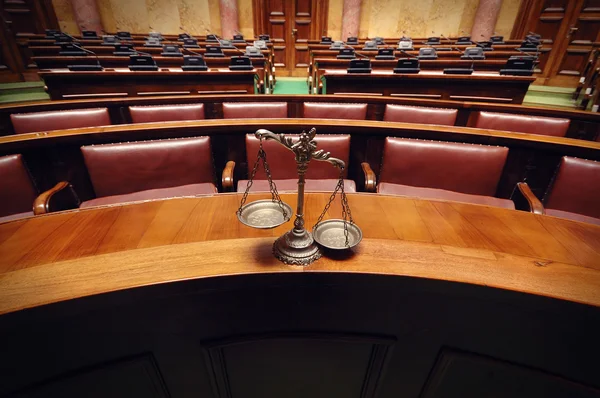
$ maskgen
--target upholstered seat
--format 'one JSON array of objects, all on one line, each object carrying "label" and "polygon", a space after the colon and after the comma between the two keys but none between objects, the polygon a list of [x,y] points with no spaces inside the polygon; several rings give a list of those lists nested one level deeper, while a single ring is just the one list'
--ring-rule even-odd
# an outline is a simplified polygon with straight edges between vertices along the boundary
[{"label": "upholstered seat", "polygon": [[591,224],[600,225],[600,218],[591,217],[582,214],[553,209],[545,209],[545,214],[556,217],[561,218],[569,219],[574,221],[583,222]]},{"label": "upholstered seat", "polygon": [[[279,191],[297,190],[297,168],[294,155],[290,150],[273,141],[263,141],[263,147],[267,155],[267,161],[270,167],[272,177]],[[326,191],[330,192],[334,190],[339,177],[339,170],[330,163],[316,160],[311,160],[305,176],[306,180],[305,191]],[[343,160],[348,166],[350,146],[350,135],[322,135],[316,138],[318,148],[331,152],[331,156]],[[246,147],[248,167],[248,176],[251,172],[259,149],[259,140],[253,135],[246,135]],[[267,178],[261,163],[256,173],[251,192],[270,191]],[[344,180],[344,189],[348,192],[356,192],[355,182],[349,180]],[[247,185],[247,180],[239,180],[237,187],[238,192],[244,192]],[[298,135],[288,135],[296,140]],[[344,171],[344,177],[347,176],[347,167]]]},{"label": "upholstered seat", "polygon": [[595,161],[571,157],[562,157],[554,180],[544,198],[545,213],[549,215],[598,224],[600,223],[600,163]]},{"label": "upholstered seat", "polygon": [[169,105],[147,106],[130,106],[129,109],[131,117],[133,123],[163,122],[168,121],[197,120],[205,118],[204,104],[200,103],[201,104],[183,104]]},{"label": "upholstered seat", "polygon": [[214,173],[209,136],[187,138],[87,146],[81,148],[96,196],[95,200],[82,203],[82,207],[170,197],[189,196],[217,193],[217,189],[214,185]]},{"label": "upholstered seat", "polygon": [[385,110],[383,121],[388,121],[410,123],[446,125],[454,125],[457,117],[458,110],[456,109],[432,108],[424,107],[387,104]]},{"label": "upholstered seat", "polygon": [[305,102],[303,105],[303,115],[305,118],[328,119],[341,119],[364,120],[366,119],[367,108],[367,104],[351,103],[341,103]]},{"label": "upholstered seat", "polygon": [[223,102],[223,116],[225,119],[236,118],[288,118],[288,107],[286,102],[237,102],[233,103]]},{"label": "upholstered seat", "polygon": [[440,199],[487,205],[515,209],[512,201],[494,198],[508,152],[508,148],[447,142],[429,141],[388,137],[385,142],[383,160],[377,192],[429,199]]},{"label": "upholstered seat", "polygon": [[[338,179],[306,179],[305,186],[305,191],[318,192],[332,192],[335,188],[338,182]],[[291,191],[296,191],[298,187],[297,185],[298,179],[281,179],[275,181],[278,192]],[[250,190],[252,192],[265,192],[270,190],[270,188],[267,180],[255,180]],[[344,188],[345,192],[356,192],[356,187],[354,181],[350,180],[344,180]],[[238,192],[244,192],[247,186],[248,180],[239,180],[237,187]]]},{"label": "upholstered seat", "polygon": [[11,119],[15,133],[19,134],[26,133],[78,128],[101,126],[110,125],[111,123],[107,108],[97,108],[93,109],[82,109],[16,114],[12,114]]},{"label": "upholstered seat", "polygon": [[420,198],[425,199],[437,200],[435,199],[477,204],[489,206],[500,207],[511,209],[515,209],[514,202],[508,199],[504,199],[487,196],[467,194],[441,189],[418,187],[405,185],[380,182],[378,186],[378,193]]},{"label": "upholstered seat", "polygon": [[31,179],[26,167],[20,154],[6,156],[0,157],[0,180],[2,181],[0,185],[0,222],[3,222],[26,217],[33,216],[33,204],[37,195],[37,191]]},{"label": "upholstered seat", "polygon": [[166,188],[145,190],[128,194],[107,196],[98,198],[83,202],[80,207],[82,208],[107,205],[118,204],[141,201],[172,198],[175,197],[186,197],[202,195],[208,195],[217,193],[217,189],[213,183],[202,183],[198,184],[190,184],[181,186]]},{"label": "upholstered seat", "polygon": [[564,137],[568,130],[570,123],[569,119],[522,115],[503,113],[498,113],[483,111],[475,113],[475,121],[473,127],[485,129],[509,131],[533,134],[555,136],[560,137]]}]

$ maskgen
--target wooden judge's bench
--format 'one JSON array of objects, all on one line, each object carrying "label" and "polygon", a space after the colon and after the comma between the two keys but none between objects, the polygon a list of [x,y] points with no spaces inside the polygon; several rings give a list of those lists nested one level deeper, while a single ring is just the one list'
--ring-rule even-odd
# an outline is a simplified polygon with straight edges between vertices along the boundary
[{"label": "wooden judge's bench", "polygon": [[40,76],[44,81],[51,100],[114,97],[166,95],[225,94],[255,94],[257,90],[258,76],[256,70],[246,71],[232,71],[228,69],[212,69],[206,72],[184,71],[179,68],[162,68],[158,71],[131,71],[123,67],[98,72],[90,71],[85,72],[79,71],[75,72],[62,69],[40,72]]},{"label": "wooden judge's bench", "polygon": [[[353,251],[325,252],[323,258],[305,268],[284,265],[272,256],[273,240],[293,226],[291,221],[273,229],[252,229],[241,224],[235,215],[243,194],[222,194],[152,201],[69,211],[0,224],[0,349],[2,353],[0,395],[15,397],[288,397],[467,397],[496,396],[526,398],[599,397],[600,315],[600,228],[593,225],[513,210],[462,203],[357,193],[347,195],[353,216],[365,239]],[[331,193],[307,193],[305,211],[307,228],[313,226]],[[338,217],[342,206],[336,200],[325,219]],[[295,208],[296,194],[282,193],[282,199]],[[248,201],[271,198],[269,194],[250,194]]]}]

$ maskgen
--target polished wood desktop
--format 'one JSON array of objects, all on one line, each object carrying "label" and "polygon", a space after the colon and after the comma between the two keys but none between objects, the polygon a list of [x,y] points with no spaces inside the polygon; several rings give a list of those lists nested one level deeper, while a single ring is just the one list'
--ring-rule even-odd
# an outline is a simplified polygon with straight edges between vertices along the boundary
[{"label": "polished wood desktop", "polygon": [[[458,203],[366,194],[350,194],[349,201],[355,222],[362,228],[364,239],[353,255],[344,259],[327,257],[304,269],[294,269],[280,263],[270,254],[270,246],[274,239],[293,226],[290,222],[271,230],[252,229],[241,224],[235,216],[242,194],[218,194],[213,196],[175,199],[58,213],[0,224],[0,314],[84,296],[183,279],[247,273],[282,272],[358,272],[430,278],[488,286],[600,306],[600,227],[525,212]],[[329,193],[307,193],[305,214],[306,224],[311,228],[329,198]],[[337,200],[329,210],[326,218],[340,218],[341,206]],[[282,199],[294,208],[297,196],[283,193]],[[253,194],[248,200],[265,199],[269,194]]]},{"label": "polished wood desktop", "polygon": [[44,72],[40,72],[40,76],[44,81],[51,99],[71,99],[117,97],[161,95],[220,94],[237,94],[241,93],[254,94],[257,89],[258,76],[256,70],[248,71],[231,71],[227,69],[211,70],[207,72],[201,72],[183,71],[177,68],[163,69],[156,71],[132,71],[125,69],[106,70],[101,72],[74,72],[66,70],[56,70]]},{"label": "polished wood desktop", "polygon": [[370,73],[350,73],[338,70],[326,70],[321,79],[325,94],[370,94],[397,97],[486,102],[514,104],[521,104],[531,83],[535,81],[535,77],[503,76],[496,73],[475,72],[471,75],[458,75],[444,74],[440,71],[422,71],[417,74],[396,74],[391,71],[383,71],[375,70]]}]

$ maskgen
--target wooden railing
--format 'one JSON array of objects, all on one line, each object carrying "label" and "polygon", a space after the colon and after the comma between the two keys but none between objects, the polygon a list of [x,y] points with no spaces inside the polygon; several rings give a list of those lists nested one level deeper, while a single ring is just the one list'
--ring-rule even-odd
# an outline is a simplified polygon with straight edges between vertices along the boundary
[{"label": "wooden railing", "polygon": [[517,183],[526,180],[536,195],[541,198],[549,184],[561,157],[565,155],[600,161],[600,143],[573,139],[451,126],[442,126],[370,121],[303,119],[232,119],[227,120],[208,120],[121,125],[79,129],[61,130],[45,133],[32,133],[0,137],[0,155],[22,153],[39,190],[47,190],[63,179],[71,182],[81,200],[93,199],[94,195],[80,151],[81,145],[194,136],[208,136],[212,138],[213,156],[216,173],[215,179],[218,185],[222,171],[229,160],[236,161],[234,180],[246,179],[248,170],[244,136],[262,127],[280,133],[297,133],[315,126],[319,134],[351,134],[349,178],[355,180],[360,191],[365,180],[359,163],[368,162],[378,176],[385,138],[389,136],[480,144],[508,146],[510,152],[496,194],[499,198],[510,198]]},{"label": "wooden railing", "polygon": [[136,105],[150,105],[203,103],[205,108],[205,118],[210,119],[223,119],[222,103],[227,102],[286,102],[288,106],[288,118],[303,118],[303,102],[367,103],[367,120],[383,120],[386,104],[393,104],[458,109],[458,114],[455,125],[467,127],[473,126],[475,112],[480,111],[498,112],[512,114],[566,118],[571,121],[566,137],[594,141],[600,136],[600,115],[594,113],[572,110],[547,108],[530,106],[467,102],[461,101],[449,101],[388,97],[329,95],[278,95],[274,96],[254,95],[192,96],[173,96],[79,100],[26,103],[17,103],[0,106],[0,135],[15,134],[9,114],[101,107],[109,108],[112,124],[121,124],[132,123],[128,107]]}]

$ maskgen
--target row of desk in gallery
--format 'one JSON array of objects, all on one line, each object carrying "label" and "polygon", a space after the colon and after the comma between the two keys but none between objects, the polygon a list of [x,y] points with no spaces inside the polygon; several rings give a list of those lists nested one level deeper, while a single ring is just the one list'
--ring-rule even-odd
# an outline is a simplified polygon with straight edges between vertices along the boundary
[{"label": "row of desk in gallery", "polygon": [[[76,72],[57,69],[40,73],[52,99],[72,99],[156,95],[231,94],[245,93],[250,94],[257,92],[258,75],[255,71],[232,71],[225,69],[212,70],[208,72],[197,72],[183,71],[177,68],[164,68],[156,72],[133,72],[126,69],[116,69],[99,72]],[[496,73],[477,72],[472,75],[447,75],[439,71],[423,71],[418,74],[395,74],[390,71],[374,71],[369,74],[357,74],[344,71],[327,71],[322,77],[326,94],[361,94],[451,100],[521,104],[530,84],[536,79],[532,77],[502,76]]]}]

